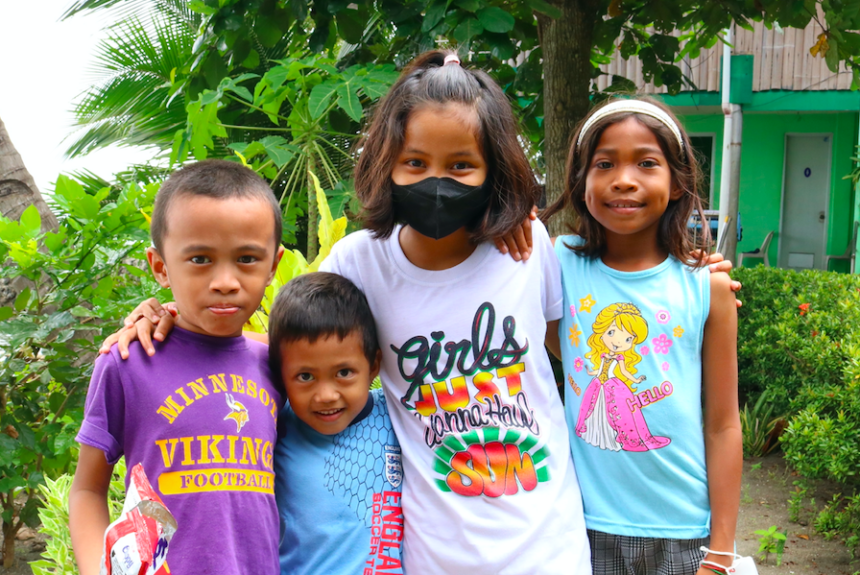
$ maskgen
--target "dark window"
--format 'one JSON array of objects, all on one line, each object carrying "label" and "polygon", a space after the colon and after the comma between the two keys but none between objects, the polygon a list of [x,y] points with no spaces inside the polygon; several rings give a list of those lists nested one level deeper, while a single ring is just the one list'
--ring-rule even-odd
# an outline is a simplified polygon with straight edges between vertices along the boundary
[{"label": "dark window", "polygon": [[714,135],[708,134],[706,135],[690,135],[690,142],[696,153],[703,176],[702,184],[699,188],[699,194],[703,201],[706,209],[710,209],[710,200],[712,196],[712,178],[714,145],[715,139]]}]

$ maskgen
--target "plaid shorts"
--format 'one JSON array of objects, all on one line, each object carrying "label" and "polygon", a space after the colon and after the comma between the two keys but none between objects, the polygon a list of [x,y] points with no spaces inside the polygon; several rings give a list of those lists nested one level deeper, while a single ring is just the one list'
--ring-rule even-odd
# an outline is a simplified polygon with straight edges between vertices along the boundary
[{"label": "plaid shorts", "polygon": [[691,539],[667,539],[613,535],[589,529],[588,534],[590,544],[593,575],[695,575],[705,554],[699,547],[708,545],[709,538]]}]

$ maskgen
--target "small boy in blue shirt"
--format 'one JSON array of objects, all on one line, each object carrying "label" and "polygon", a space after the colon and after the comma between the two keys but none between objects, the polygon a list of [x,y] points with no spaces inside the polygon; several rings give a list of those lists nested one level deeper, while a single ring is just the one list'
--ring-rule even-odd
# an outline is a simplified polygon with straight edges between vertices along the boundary
[{"label": "small boy in blue shirt", "polygon": [[281,520],[280,568],[282,574],[373,575],[377,573],[402,574],[401,549],[404,528],[400,497],[403,478],[399,445],[392,427],[382,389],[370,391],[370,384],[378,373],[381,359],[374,320],[364,296],[346,277],[320,272],[297,277],[281,289],[269,315],[269,359],[273,378],[285,386],[288,402],[278,417],[278,439],[274,454],[276,500]]}]

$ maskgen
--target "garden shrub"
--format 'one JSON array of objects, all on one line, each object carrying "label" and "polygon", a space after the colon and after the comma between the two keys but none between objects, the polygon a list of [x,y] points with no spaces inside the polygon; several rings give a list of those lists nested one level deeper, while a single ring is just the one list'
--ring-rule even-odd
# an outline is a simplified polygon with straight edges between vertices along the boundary
[{"label": "garden shrub", "polygon": [[743,306],[739,313],[738,340],[739,386],[749,406],[764,394],[773,404],[773,413],[786,415],[789,424],[780,438],[786,461],[804,478],[836,481],[844,485],[847,495],[839,494],[816,515],[815,529],[826,536],[840,538],[854,555],[860,541],[860,449],[860,365],[860,277],[843,274],[814,271],[797,272],[772,268],[758,267],[738,269],[735,278],[743,282]]},{"label": "garden shrub", "polygon": [[[39,511],[39,517],[41,524],[40,532],[46,536],[46,547],[41,559],[28,563],[34,575],[78,575],[79,571],[73,553],[68,525],[69,521],[68,509],[70,491],[73,479],[73,474],[63,474],[55,480],[46,477],[46,483],[39,488],[44,505]],[[115,521],[121,513],[125,497],[125,481],[126,469],[123,457],[114,467],[108,494],[109,522]]]},{"label": "garden shrub", "polygon": [[741,401],[754,401],[763,391],[768,390],[776,415],[795,413],[805,406],[807,398],[800,393],[804,387],[815,388],[831,385],[839,385],[844,381],[846,368],[855,362],[857,345],[860,341],[857,328],[860,324],[860,278],[843,274],[807,270],[801,272],[759,266],[752,268],[740,268],[733,275],[744,284],[741,296],[744,302],[738,316],[738,364]]},{"label": "garden shrub", "polygon": [[0,216],[0,278],[26,283],[11,307],[0,307],[0,519],[4,541],[4,567],[13,564],[15,535],[23,525],[38,526],[39,488],[47,480],[70,470],[76,451],[74,440],[82,418],[84,400],[98,344],[138,302],[161,291],[145,268],[144,251],[149,244],[148,219],[157,185],[113,187],[89,190],[74,180],[61,176],[51,199],[59,224],[57,231],[42,233],[39,212],[31,205],[16,223]]},{"label": "garden shrub", "polygon": [[781,439],[786,459],[803,476],[813,479],[825,478],[844,483],[857,482],[860,460],[860,398],[860,278],[843,274],[815,271],[799,272],[774,268],[757,267],[738,269],[736,276],[743,284],[744,305],[739,312],[738,341],[739,381],[742,396],[751,404],[765,391],[773,406],[773,415],[786,415],[790,422]]},{"label": "garden shrub", "polygon": [[835,495],[818,514],[815,521],[815,527],[816,531],[823,534],[827,539],[838,538],[844,542],[853,560],[857,558],[857,550],[860,545],[860,493],[849,497],[844,497],[840,495]]},{"label": "garden shrub", "polygon": [[[786,459],[801,475],[813,479],[828,479],[846,484],[860,484],[860,404],[860,368],[856,359],[845,370],[845,382],[817,386],[807,385],[802,388],[794,404],[802,407],[798,413],[792,417],[782,437],[782,443]],[[853,351],[860,354],[856,346]]]}]

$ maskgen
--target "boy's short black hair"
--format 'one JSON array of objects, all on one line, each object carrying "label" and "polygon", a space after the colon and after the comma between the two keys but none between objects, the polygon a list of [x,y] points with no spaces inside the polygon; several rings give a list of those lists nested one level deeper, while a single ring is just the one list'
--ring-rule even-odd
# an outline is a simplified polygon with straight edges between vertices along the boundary
[{"label": "boy's short black hair", "polygon": [[151,225],[151,238],[156,249],[163,255],[163,242],[167,232],[167,214],[174,199],[185,195],[192,196],[201,196],[218,199],[247,198],[263,200],[271,206],[274,218],[276,247],[280,245],[282,232],[282,216],[279,204],[268,183],[252,170],[236,162],[212,159],[191,164],[173,172],[161,186],[156,196]]},{"label": "boy's short black hair", "polygon": [[296,277],[282,287],[278,293],[269,315],[269,361],[273,381],[283,386],[281,375],[281,343],[307,339],[312,344],[318,339],[335,335],[342,340],[354,332],[360,335],[365,356],[371,366],[375,363],[379,348],[375,323],[365,295],[348,279],[334,273],[316,272]]}]

